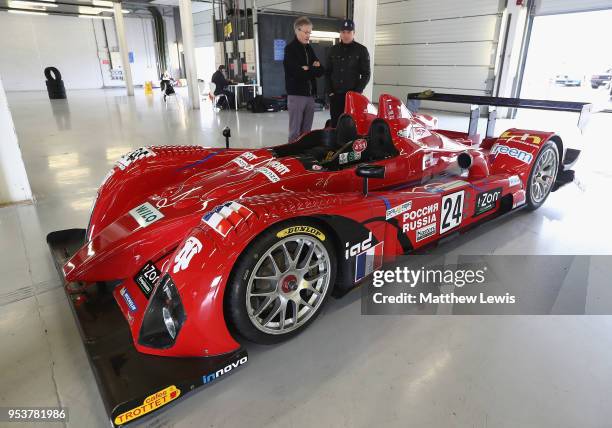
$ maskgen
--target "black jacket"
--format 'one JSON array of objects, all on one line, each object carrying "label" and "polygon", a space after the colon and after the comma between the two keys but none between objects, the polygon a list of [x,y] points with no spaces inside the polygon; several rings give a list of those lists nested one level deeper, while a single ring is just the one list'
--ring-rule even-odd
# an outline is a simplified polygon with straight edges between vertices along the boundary
[{"label": "black jacket", "polygon": [[338,43],[330,48],[326,64],[326,81],[328,93],[345,93],[349,91],[355,91],[361,93],[369,81],[371,73],[370,68],[370,57],[367,48],[361,44],[354,41],[349,44]]},{"label": "black jacket", "polygon": [[226,88],[229,84],[229,83],[223,74],[220,70],[217,70],[212,76],[211,82],[215,84],[215,88],[214,95],[218,95],[222,93]]},{"label": "black jacket", "polygon": [[[288,95],[312,96],[317,94],[316,78],[322,76],[325,71],[322,65],[318,67],[313,67],[313,63],[319,60],[316,55],[310,44],[304,45],[294,38],[294,40],[286,45],[284,52],[284,59],[283,64],[284,66],[286,91]],[[309,70],[302,69],[302,66],[308,66]]]}]

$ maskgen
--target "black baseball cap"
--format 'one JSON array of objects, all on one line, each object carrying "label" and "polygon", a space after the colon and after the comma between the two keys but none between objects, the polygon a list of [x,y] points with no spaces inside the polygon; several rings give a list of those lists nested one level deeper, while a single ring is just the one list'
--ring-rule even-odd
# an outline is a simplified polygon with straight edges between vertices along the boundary
[{"label": "black baseball cap", "polygon": [[343,19],[341,26],[340,31],[354,31],[355,27],[353,20],[349,19],[345,19],[344,21]]}]

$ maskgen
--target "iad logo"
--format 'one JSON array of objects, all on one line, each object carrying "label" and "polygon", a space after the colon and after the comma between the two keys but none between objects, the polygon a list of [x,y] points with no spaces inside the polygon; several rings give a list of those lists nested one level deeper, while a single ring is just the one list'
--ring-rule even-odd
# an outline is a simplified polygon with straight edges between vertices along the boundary
[{"label": "iad logo", "polygon": [[349,259],[349,256],[353,257],[370,248],[372,244],[372,232],[370,231],[367,239],[366,239],[359,243],[352,245],[349,249],[349,245],[348,241],[345,245],[347,249],[345,251],[345,259]]}]

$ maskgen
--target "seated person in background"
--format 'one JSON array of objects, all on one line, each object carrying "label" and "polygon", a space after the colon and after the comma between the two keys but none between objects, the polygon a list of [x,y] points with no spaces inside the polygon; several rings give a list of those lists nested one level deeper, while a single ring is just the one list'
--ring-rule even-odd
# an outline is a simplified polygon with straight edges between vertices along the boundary
[{"label": "seated person in background", "polygon": [[174,80],[168,71],[169,70],[165,70],[163,74],[160,77],[160,88],[163,94],[164,101],[166,102],[167,96],[175,94],[173,86],[174,84]]},{"label": "seated person in background", "polygon": [[220,99],[220,105],[218,107],[232,108],[234,106],[235,98],[233,93],[227,89],[227,86],[233,83],[231,80],[227,80],[224,74],[225,69],[225,65],[220,65],[217,70],[212,76],[212,81],[215,85],[214,96],[225,94],[227,98],[229,105],[227,106],[223,105],[224,101]]}]

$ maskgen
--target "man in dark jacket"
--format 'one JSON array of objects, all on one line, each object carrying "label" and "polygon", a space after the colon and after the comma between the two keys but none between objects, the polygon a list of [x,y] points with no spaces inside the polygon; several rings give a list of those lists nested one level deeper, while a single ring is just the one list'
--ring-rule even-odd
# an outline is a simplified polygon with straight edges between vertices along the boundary
[{"label": "man in dark jacket", "polygon": [[340,32],[340,42],[329,49],[326,67],[326,77],[327,89],[330,101],[331,126],[335,128],[337,124],[339,116],[344,112],[345,104],[345,96],[348,91],[362,92],[368,83],[371,75],[370,68],[370,58],[369,53],[366,47],[354,41],[354,21],[347,19],[342,22]]},{"label": "man in dark jacket", "polygon": [[[222,105],[218,107],[226,107],[229,109],[233,107],[235,102],[235,97],[233,93],[226,88],[233,82],[227,80],[224,74],[225,67],[224,65],[220,65],[215,73],[213,73],[211,80],[215,85],[214,95],[216,96],[221,94],[225,94],[227,98],[229,105],[225,106]],[[220,99],[220,105],[222,102]]]},{"label": "man in dark jacket", "polygon": [[288,97],[287,106],[289,113],[289,142],[293,141],[300,135],[311,130],[314,114],[314,97],[317,92],[315,79],[323,75],[324,70],[309,43],[312,27],[311,21],[306,17],[299,17],[294,23],[295,39],[285,47],[283,65],[284,65],[286,89]]}]

